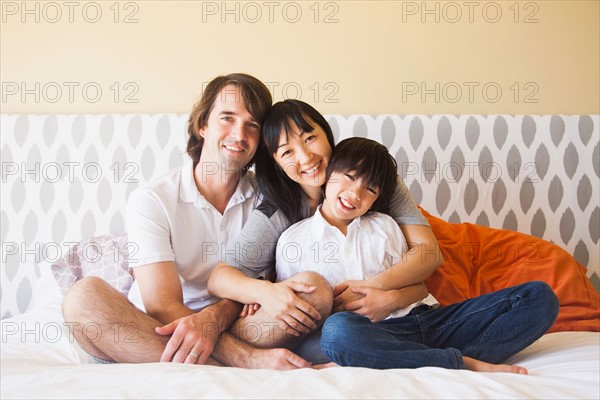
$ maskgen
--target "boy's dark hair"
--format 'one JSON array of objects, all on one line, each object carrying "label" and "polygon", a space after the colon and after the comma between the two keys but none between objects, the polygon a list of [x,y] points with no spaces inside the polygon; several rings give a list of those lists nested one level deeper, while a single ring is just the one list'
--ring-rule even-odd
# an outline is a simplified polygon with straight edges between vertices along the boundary
[{"label": "boy's dark hair", "polygon": [[[231,85],[240,89],[242,99],[249,112],[256,120],[261,125],[272,104],[272,97],[267,87],[259,80],[251,75],[240,73],[234,73],[228,75],[216,77],[207,85],[200,99],[194,106],[188,121],[188,136],[187,153],[192,158],[194,166],[199,162],[200,156],[203,148],[204,138],[199,135],[199,130],[205,127],[217,96],[226,86]],[[244,167],[243,171],[246,172],[253,162],[253,160]]]},{"label": "boy's dark hair", "polygon": [[288,99],[274,104],[268,114],[262,126],[261,139],[255,160],[256,176],[259,189],[263,196],[263,202],[273,208],[281,210],[288,220],[293,223],[307,217],[303,212],[306,195],[299,184],[290,179],[283,170],[275,162],[273,155],[278,149],[281,133],[285,132],[290,135],[293,123],[303,132],[313,132],[315,123],[323,130],[332,149],[335,145],[332,130],[323,116],[310,105],[299,100]]},{"label": "boy's dark hair", "polygon": [[343,140],[336,145],[326,171],[326,186],[333,172],[342,173],[352,172],[357,179],[361,179],[369,186],[379,188],[379,196],[372,206],[371,211],[375,211],[383,213],[389,214],[389,202],[397,186],[397,163],[385,146],[373,140],[358,137],[354,137]]}]

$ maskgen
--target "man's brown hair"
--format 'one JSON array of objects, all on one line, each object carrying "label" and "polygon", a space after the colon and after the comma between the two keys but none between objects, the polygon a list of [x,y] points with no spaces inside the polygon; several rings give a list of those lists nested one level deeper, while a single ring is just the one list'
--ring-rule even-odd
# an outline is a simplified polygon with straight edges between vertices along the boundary
[{"label": "man's brown hair", "polygon": [[[199,161],[203,146],[204,138],[200,136],[199,131],[206,126],[207,121],[216,99],[219,94],[228,85],[234,86],[240,89],[242,99],[246,107],[250,113],[261,126],[272,104],[272,97],[267,87],[259,80],[251,75],[240,73],[234,73],[227,75],[218,77],[212,80],[206,87],[200,99],[194,106],[188,121],[188,131],[189,137],[187,147],[187,153],[192,159],[195,166]],[[252,161],[244,169],[245,172],[251,165]]]}]

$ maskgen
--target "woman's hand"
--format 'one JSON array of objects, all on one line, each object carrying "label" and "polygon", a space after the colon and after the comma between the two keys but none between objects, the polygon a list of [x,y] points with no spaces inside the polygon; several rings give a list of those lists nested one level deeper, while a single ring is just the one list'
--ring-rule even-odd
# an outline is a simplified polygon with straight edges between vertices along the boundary
[{"label": "woman's hand", "polygon": [[270,285],[268,290],[263,294],[260,306],[268,316],[276,321],[280,327],[290,335],[298,336],[302,333],[308,333],[317,328],[315,321],[319,321],[321,317],[320,313],[308,303],[300,298],[296,293],[312,293],[316,288],[316,286],[311,286],[304,283],[288,280],[276,283]]}]

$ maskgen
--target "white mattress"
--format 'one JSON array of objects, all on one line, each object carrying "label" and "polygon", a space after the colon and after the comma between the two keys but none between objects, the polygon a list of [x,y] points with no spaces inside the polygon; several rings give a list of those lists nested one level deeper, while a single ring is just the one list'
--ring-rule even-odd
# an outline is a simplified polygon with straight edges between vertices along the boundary
[{"label": "white mattress", "polygon": [[323,370],[272,371],[162,363],[100,365],[90,364],[85,354],[70,338],[56,301],[17,317],[2,320],[1,381],[1,398],[8,398],[294,398],[562,398],[600,399],[600,334],[589,332],[567,332],[548,334],[509,361],[529,368],[529,376],[500,373],[478,373],[437,368],[401,369],[380,371],[361,368],[334,368]]}]

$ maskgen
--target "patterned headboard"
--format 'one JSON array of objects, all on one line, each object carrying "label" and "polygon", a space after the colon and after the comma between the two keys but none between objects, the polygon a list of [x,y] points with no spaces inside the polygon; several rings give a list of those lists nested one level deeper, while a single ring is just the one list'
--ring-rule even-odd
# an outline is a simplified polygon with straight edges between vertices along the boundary
[{"label": "patterned headboard", "polygon": [[[599,203],[600,153],[599,116],[433,115],[377,115],[328,115],[337,141],[352,136],[370,137],[386,145],[397,159],[399,170],[417,201],[430,212],[452,222],[469,222],[528,233],[556,243],[572,254],[585,266],[596,289],[600,288],[600,210]],[[124,232],[126,198],[133,189],[181,164],[185,154],[187,115],[158,114],[146,115],[1,115],[2,194],[1,228],[2,256],[0,314],[3,318],[25,312],[30,307],[34,284],[40,277],[40,266],[65,254],[70,243],[94,235]]]}]

